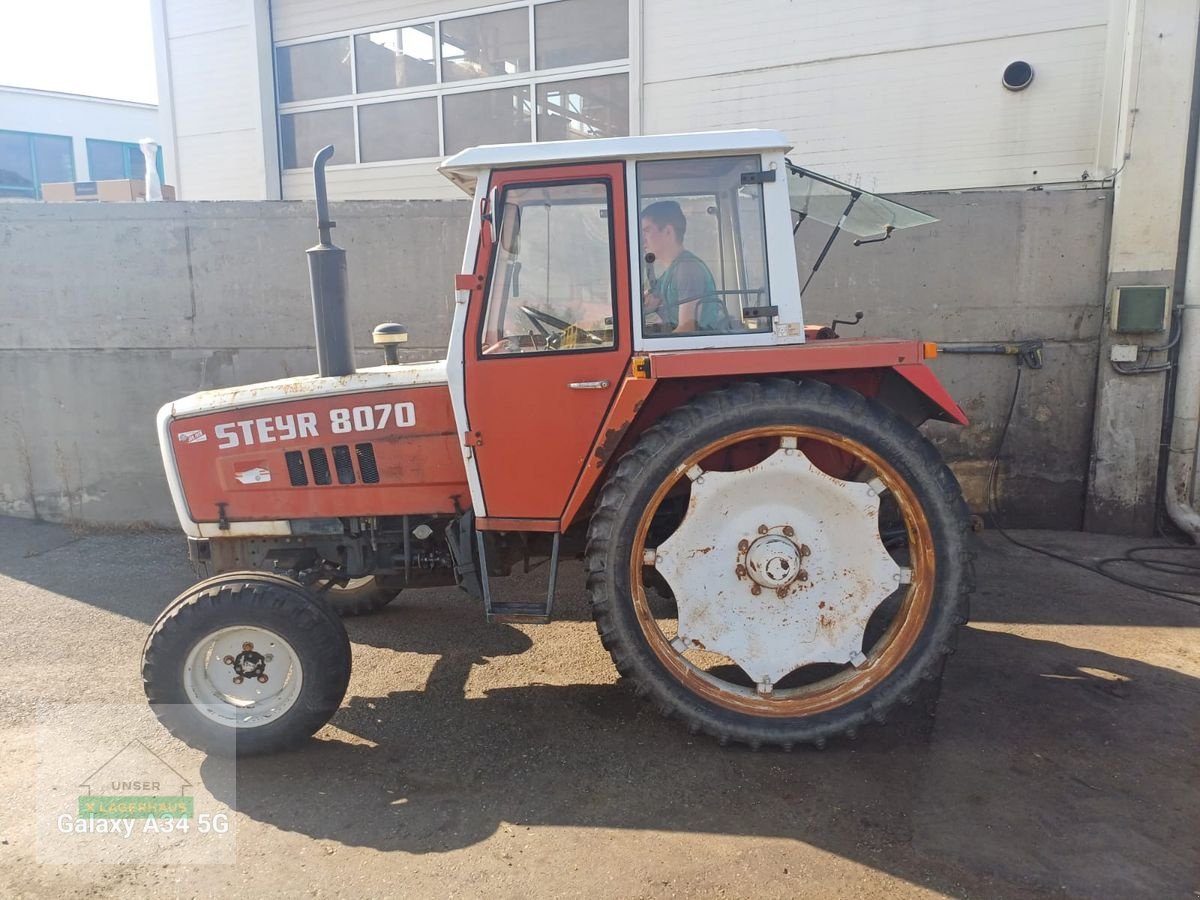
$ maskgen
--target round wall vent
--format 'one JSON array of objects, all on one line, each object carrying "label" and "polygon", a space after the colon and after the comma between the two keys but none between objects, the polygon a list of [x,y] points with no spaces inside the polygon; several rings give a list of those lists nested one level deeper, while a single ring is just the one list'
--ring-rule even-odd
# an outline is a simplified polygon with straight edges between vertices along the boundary
[{"label": "round wall vent", "polygon": [[1017,60],[1007,65],[1002,76],[1002,82],[1005,88],[1012,91],[1019,91],[1028,87],[1034,79],[1034,70],[1028,62],[1021,60]]}]

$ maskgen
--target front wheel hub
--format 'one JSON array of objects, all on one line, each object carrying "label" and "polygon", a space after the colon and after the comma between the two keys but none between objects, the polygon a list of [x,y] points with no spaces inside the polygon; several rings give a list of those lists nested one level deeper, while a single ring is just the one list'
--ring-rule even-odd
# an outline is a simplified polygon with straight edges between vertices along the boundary
[{"label": "front wheel hub", "polygon": [[748,577],[759,586],[778,591],[789,587],[801,578],[803,557],[800,546],[784,535],[767,533],[751,542],[744,554],[744,561],[739,560],[739,566],[743,566]]}]

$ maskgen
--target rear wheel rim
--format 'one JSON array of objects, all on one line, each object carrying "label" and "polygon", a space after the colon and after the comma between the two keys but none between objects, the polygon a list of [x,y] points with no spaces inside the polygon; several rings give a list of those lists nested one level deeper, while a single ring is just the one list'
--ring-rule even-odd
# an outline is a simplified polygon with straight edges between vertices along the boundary
[{"label": "rear wheel rim", "polygon": [[[676,681],[701,698],[728,710],[757,717],[794,718],[809,716],[836,709],[871,690],[890,676],[911,652],[931,614],[935,579],[935,561],[931,527],[911,485],[878,453],[858,440],[821,428],[789,425],[759,427],[736,432],[695,451],[673,468],[646,505],[638,521],[629,557],[631,595],[638,624],[652,652]],[[749,441],[794,439],[808,447],[814,441],[852,456],[893,496],[907,536],[909,581],[896,610],[880,637],[862,650],[863,660],[833,675],[798,687],[783,688],[764,697],[751,687],[712,674],[671,643],[672,638],[653,611],[645,587],[647,537],[663,502],[676,486],[687,481],[689,470],[721,451]]]},{"label": "rear wheel rim", "polygon": [[183,677],[185,691],[195,709],[206,718],[223,726],[241,729],[260,727],[281,718],[295,705],[303,684],[303,672],[300,660],[293,647],[277,633],[261,627],[247,625],[226,627],[205,636],[194,645],[184,664]]}]

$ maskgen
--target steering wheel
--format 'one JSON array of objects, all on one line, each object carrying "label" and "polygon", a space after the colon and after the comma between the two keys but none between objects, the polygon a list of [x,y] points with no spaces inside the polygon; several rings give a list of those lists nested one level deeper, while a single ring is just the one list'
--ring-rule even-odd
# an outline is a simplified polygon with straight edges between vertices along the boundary
[{"label": "steering wheel", "polygon": [[543,323],[547,324],[564,333],[570,329],[574,328],[578,334],[592,344],[601,345],[606,343],[604,339],[582,328],[543,311],[526,305],[521,305],[520,310],[549,342],[551,337],[545,328]]}]

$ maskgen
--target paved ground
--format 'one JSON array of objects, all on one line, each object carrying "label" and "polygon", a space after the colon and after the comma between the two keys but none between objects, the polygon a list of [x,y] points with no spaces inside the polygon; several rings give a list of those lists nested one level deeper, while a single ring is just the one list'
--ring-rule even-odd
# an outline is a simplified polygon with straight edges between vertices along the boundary
[{"label": "paved ground", "polygon": [[[586,617],[577,563],[564,576],[563,620],[541,627],[486,626],[479,611],[454,590],[413,592],[376,617],[350,622],[356,668],[345,707],[306,749],[240,765],[235,865],[50,865],[40,862],[34,834],[35,734],[39,703],[64,703],[85,718],[92,703],[139,702],[138,659],[149,621],[191,579],[179,537],[163,534],[80,536],[58,527],[0,518],[0,836],[0,896],[418,896],[757,897],[970,896],[1195,897],[1200,888],[1200,611],[1120,586],[985,536],[972,619],[950,664],[934,717],[919,707],[849,743],[789,754],[718,748],[661,719],[622,688]],[[1024,537],[1080,558],[1115,555],[1130,545],[1121,539],[1027,532]],[[200,776],[216,781],[216,768],[205,762]]]}]

